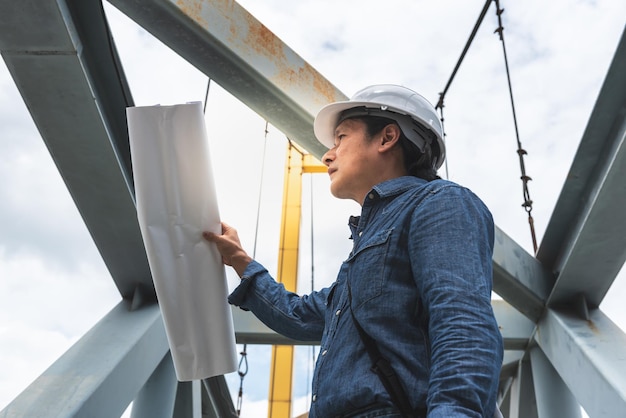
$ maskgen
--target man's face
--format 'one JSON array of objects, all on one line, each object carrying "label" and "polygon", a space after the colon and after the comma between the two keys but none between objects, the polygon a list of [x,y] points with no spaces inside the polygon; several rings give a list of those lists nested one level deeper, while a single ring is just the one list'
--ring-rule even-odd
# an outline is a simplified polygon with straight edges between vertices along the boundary
[{"label": "man's face", "polygon": [[335,131],[334,147],[325,153],[321,160],[328,166],[328,171],[331,181],[330,191],[335,197],[343,199],[354,199],[357,203],[362,204],[365,196],[375,184],[372,164],[377,156],[377,141],[367,136],[366,125],[358,119],[347,119],[338,125]]}]

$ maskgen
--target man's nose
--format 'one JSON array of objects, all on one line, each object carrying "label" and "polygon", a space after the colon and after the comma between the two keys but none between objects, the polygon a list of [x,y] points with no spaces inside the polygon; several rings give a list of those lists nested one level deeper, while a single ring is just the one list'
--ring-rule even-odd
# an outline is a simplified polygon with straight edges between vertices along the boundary
[{"label": "man's nose", "polygon": [[327,167],[332,162],[334,158],[333,153],[332,154],[333,149],[329,149],[322,157],[322,161]]}]

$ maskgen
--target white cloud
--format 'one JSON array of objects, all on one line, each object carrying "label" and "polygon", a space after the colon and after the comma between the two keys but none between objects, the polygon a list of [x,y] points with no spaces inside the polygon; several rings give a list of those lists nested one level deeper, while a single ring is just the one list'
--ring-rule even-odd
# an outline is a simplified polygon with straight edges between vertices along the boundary
[{"label": "white cloud", "polygon": [[5,405],[37,377],[111,309],[121,299],[111,279],[100,266],[78,261],[70,268],[49,262],[37,254],[8,254],[0,247],[0,358],[2,362],[0,369],[0,405]]}]

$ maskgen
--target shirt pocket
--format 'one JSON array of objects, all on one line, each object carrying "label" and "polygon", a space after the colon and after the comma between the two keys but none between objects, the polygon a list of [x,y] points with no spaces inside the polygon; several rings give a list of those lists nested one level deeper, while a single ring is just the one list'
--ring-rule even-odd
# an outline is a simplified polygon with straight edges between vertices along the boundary
[{"label": "shirt pocket", "polygon": [[377,232],[365,241],[360,243],[359,248],[343,263],[347,265],[348,272],[347,279],[350,285],[352,299],[351,303],[354,310],[366,302],[381,295],[384,286],[386,281],[387,262],[389,249],[393,228]]}]

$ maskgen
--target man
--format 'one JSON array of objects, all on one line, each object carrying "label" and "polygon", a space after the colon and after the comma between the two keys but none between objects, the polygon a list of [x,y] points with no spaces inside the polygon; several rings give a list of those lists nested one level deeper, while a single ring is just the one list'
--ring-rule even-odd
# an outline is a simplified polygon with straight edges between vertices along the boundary
[{"label": "man", "polygon": [[[503,351],[502,340],[491,308],[493,234],[493,220],[486,206],[468,189],[437,177],[436,171],[442,164],[445,156],[441,127],[434,108],[422,97],[407,88],[391,85],[378,85],[364,88],[348,101],[330,104],[320,111],[314,122],[315,136],[329,149],[322,158],[331,179],[331,192],[336,198],[356,200],[362,207],[360,217],[351,217],[349,224],[352,233],[353,249],[341,266],[336,281],[328,288],[303,296],[288,292],[242,249],[236,230],[223,223],[223,235],[205,233],[205,238],[217,245],[225,263],[235,269],[242,281],[229,297],[230,303],[251,311],[262,321],[277,332],[294,339],[322,341],[312,383],[311,417],[493,417]],[[389,367],[388,373],[379,373],[386,363]],[[384,361],[372,368],[375,357]]]}]

